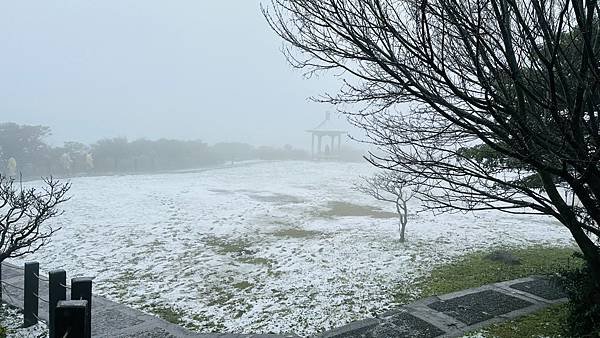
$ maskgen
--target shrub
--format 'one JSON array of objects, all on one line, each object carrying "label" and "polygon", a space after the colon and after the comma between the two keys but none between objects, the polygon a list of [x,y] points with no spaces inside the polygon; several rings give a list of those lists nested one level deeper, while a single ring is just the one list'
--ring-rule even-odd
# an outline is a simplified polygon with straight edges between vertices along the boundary
[{"label": "shrub", "polygon": [[[596,283],[592,278],[590,266],[586,264],[578,268],[562,271],[558,282],[563,286],[570,299],[569,306],[570,312],[567,318],[567,323],[568,329],[573,337],[600,337],[600,290],[596,287]],[[573,256],[581,257],[581,253],[576,252]]]}]

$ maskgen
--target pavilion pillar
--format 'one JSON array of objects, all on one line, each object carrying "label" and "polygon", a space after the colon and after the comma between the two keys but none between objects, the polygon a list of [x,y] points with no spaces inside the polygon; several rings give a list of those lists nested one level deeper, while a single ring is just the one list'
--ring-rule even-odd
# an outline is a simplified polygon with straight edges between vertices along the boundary
[{"label": "pavilion pillar", "polygon": [[341,153],[341,134],[339,134],[338,137],[338,148],[337,146],[338,153]]},{"label": "pavilion pillar", "polygon": [[331,135],[330,136],[331,142],[330,151],[330,155],[333,155],[335,152],[334,147],[334,143],[335,135],[333,134]]},{"label": "pavilion pillar", "polygon": [[315,141],[315,137],[314,133],[311,133],[311,158],[314,158],[315,153],[314,151]]},{"label": "pavilion pillar", "polygon": [[318,155],[321,155],[321,151],[322,139],[322,135],[318,135],[318,152],[317,150]]}]

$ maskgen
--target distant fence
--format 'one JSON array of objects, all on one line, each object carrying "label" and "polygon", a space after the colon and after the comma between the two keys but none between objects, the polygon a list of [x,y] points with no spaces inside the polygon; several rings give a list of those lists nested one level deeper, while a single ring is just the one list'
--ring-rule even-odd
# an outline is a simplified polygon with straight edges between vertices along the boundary
[{"label": "distant fence", "polygon": [[[48,303],[48,320],[49,338],[91,338],[92,279],[87,277],[81,278],[72,278],[70,288],[66,282],[66,272],[62,270],[56,270],[49,272],[47,279],[39,276],[39,262],[27,262],[23,268],[10,265],[0,265],[0,301],[4,292],[13,304],[17,303],[7,288],[9,287],[23,292],[23,316],[24,320],[23,327],[28,327],[36,324],[43,319],[39,318],[39,302]],[[2,280],[2,268],[18,270],[23,276],[23,287]],[[48,299],[44,298],[39,294],[40,282],[48,284]],[[70,300],[67,300],[67,289],[70,289]]]}]

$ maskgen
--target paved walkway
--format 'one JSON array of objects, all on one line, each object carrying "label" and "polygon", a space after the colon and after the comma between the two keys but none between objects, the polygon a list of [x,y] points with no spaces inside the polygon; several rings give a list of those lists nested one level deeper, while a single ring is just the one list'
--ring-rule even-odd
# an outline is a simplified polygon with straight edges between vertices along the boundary
[{"label": "paved walkway", "polygon": [[[444,295],[426,298],[373,318],[358,321],[318,335],[323,338],[417,338],[458,337],[469,331],[475,330],[493,323],[501,322],[540,310],[550,305],[567,302],[564,293],[547,280],[540,277],[531,277],[487,285]],[[191,332],[179,326],[101,297],[94,296],[92,300],[92,336],[104,338],[135,338],[139,337],[158,338],[277,338],[298,337],[293,335],[235,334],[200,334]],[[3,301],[17,307],[22,308],[23,273],[21,268],[3,262],[2,267],[2,280],[18,288],[8,286],[3,295]],[[39,316],[47,322],[48,308],[46,303],[40,302]],[[47,300],[48,284],[40,280],[40,295]]]}]

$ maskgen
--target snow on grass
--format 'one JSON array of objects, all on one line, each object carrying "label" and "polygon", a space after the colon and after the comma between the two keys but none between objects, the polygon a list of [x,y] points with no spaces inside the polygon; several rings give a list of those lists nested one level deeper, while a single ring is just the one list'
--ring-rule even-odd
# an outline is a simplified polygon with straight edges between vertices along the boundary
[{"label": "snow on grass", "polygon": [[0,326],[6,328],[6,338],[44,338],[48,336],[47,326],[42,322],[27,328],[23,328],[23,317],[22,313],[16,310],[16,309],[5,304],[0,304]]},{"label": "snow on grass", "polygon": [[95,292],[115,300],[202,332],[276,333],[291,332],[308,335],[380,312],[393,306],[392,290],[400,286],[410,291],[412,281],[427,274],[431,268],[468,252],[500,245],[526,246],[536,244],[571,245],[570,235],[557,222],[541,216],[514,216],[491,211],[474,214],[436,215],[425,213],[410,216],[404,245],[397,241],[397,220],[389,213],[393,209],[353,190],[352,185],[359,177],[373,173],[373,169],[365,164],[298,162],[268,163],[193,173],[77,178],[72,180],[72,200],[65,205],[66,213],[56,223],[63,227],[47,247],[26,259],[39,261],[45,270],[64,268],[71,276],[86,275],[95,277]]}]

